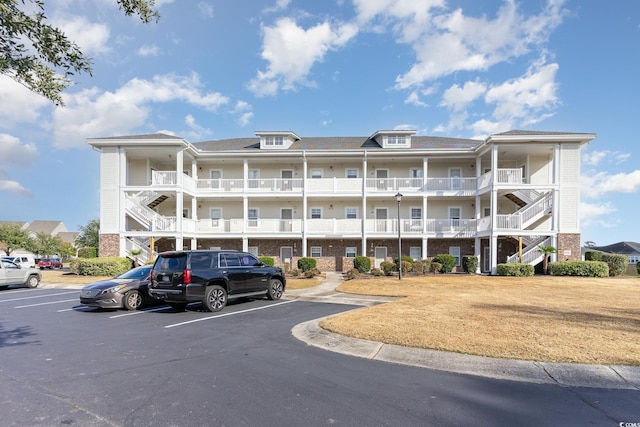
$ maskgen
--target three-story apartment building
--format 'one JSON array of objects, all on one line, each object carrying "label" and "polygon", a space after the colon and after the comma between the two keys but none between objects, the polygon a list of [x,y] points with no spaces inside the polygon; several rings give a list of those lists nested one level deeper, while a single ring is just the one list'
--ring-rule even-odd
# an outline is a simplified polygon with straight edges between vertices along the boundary
[{"label": "three-story apartment building", "polygon": [[280,265],[287,263],[295,268],[298,257],[315,257],[322,270],[347,271],[357,255],[370,257],[374,266],[403,254],[418,260],[449,252],[459,261],[463,255],[479,256],[481,272],[495,273],[497,263],[512,262],[540,263],[539,245],[556,247],[560,259],[580,260],[579,207],[580,148],[596,136],[588,133],[513,131],[492,135],[483,140],[417,136],[413,130],[378,131],[369,137],[301,137],[290,131],[256,132],[255,137],[191,143],[182,138],[163,134],[142,135],[88,139],[89,144],[100,150],[100,256],[127,256],[133,249],[142,250],[142,258],[162,250],[218,248],[243,250],[274,257]]}]

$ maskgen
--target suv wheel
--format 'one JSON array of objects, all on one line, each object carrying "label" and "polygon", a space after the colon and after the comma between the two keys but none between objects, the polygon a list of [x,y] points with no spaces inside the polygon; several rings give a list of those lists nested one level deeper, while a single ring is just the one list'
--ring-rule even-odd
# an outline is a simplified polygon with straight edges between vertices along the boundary
[{"label": "suv wheel", "polygon": [[34,288],[38,286],[39,282],[39,280],[37,276],[35,275],[31,275],[27,280],[26,285],[30,288]]},{"label": "suv wheel", "polygon": [[225,290],[221,286],[217,285],[213,285],[208,287],[205,293],[205,297],[203,303],[206,309],[212,312],[216,312],[222,310],[226,306],[227,302],[227,294]]},{"label": "suv wheel", "polygon": [[275,300],[280,299],[284,291],[283,289],[284,287],[282,283],[279,279],[271,279],[270,281],[268,290],[266,295],[269,300]]}]

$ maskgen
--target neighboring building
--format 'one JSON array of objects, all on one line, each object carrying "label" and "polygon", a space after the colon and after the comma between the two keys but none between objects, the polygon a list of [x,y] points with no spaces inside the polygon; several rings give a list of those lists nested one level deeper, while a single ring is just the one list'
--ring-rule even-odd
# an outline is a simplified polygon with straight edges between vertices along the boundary
[{"label": "neighboring building", "polygon": [[606,253],[615,254],[621,254],[629,256],[629,264],[635,264],[640,262],[640,243],[630,242],[619,242],[605,246],[590,246],[584,249],[587,251],[598,251]]},{"label": "neighboring building", "polygon": [[51,236],[55,236],[62,232],[66,233],[67,229],[64,224],[60,221],[51,221],[35,220],[29,224],[26,228],[30,236],[35,237],[39,233],[43,233]]},{"label": "neighboring building", "polygon": [[133,249],[143,250],[141,257],[149,256],[150,247],[155,250],[215,248],[236,249],[274,257],[277,263],[296,266],[298,257],[315,257],[321,270],[348,271],[356,255],[370,256],[375,266],[398,255],[399,239],[402,253],[417,260],[448,252],[460,260],[463,255],[479,256],[481,271],[495,273],[497,263],[518,262],[522,243],[522,262],[537,264],[543,260],[538,245],[555,246],[559,253],[552,258],[580,260],[579,200],[580,148],[596,137],[588,133],[513,131],[492,135],[484,140],[416,136],[413,130],[378,131],[369,137],[301,137],[290,131],[256,132],[256,137],[190,143],[183,138],[162,134],[142,135],[88,139],[89,144],[100,150],[100,256],[125,256]]}]

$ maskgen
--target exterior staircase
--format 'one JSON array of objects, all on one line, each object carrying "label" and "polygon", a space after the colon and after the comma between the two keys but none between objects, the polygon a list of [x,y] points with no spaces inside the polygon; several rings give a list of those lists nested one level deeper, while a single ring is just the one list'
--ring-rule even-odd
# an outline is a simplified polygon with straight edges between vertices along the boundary
[{"label": "exterior staircase", "polygon": [[156,206],[162,201],[155,203],[159,200],[166,200],[167,197],[153,192],[144,192],[134,195],[127,195],[125,201],[125,209],[127,214],[149,231],[175,231],[176,227],[176,216],[169,217],[161,215],[148,206],[150,205]]}]

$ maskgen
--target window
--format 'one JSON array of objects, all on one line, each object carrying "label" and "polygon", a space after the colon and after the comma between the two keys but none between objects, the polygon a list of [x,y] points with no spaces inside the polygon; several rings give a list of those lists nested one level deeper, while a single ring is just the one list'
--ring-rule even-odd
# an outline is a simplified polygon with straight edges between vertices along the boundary
[{"label": "window", "polygon": [[450,207],[448,208],[449,212],[449,218],[451,223],[451,227],[456,227],[460,226],[461,212],[462,209],[459,207]]},{"label": "window", "polygon": [[345,256],[348,258],[355,258],[357,255],[357,248],[355,247],[347,247],[345,251]]},{"label": "window", "polygon": [[410,210],[412,220],[417,220],[422,219],[422,208],[418,207],[412,207]]},{"label": "window", "polygon": [[311,219],[322,219],[322,208],[311,208],[311,216],[310,214]]},{"label": "window", "polygon": [[190,218],[190,209],[188,208],[183,208],[182,215],[183,218]]},{"label": "window", "polygon": [[258,169],[251,169],[249,170],[248,171],[248,179],[259,179],[260,177],[260,170]]},{"label": "window", "polygon": [[460,247],[449,247],[449,254],[455,257],[456,259],[456,264],[454,265],[459,266],[460,264]]},{"label": "window", "polygon": [[357,219],[358,217],[358,209],[353,207],[347,207],[346,210],[345,215],[347,219]]},{"label": "window", "polygon": [[421,252],[421,247],[410,247],[410,249],[409,256],[414,260],[418,260],[422,259]]},{"label": "window", "polygon": [[258,220],[259,216],[258,209],[254,208],[249,208],[247,212],[248,224],[249,227],[257,227],[258,225]]},{"label": "window", "polygon": [[284,144],[284,137],[282,136],[266,136],[265,139],[265,145],[268,146],[283,146]]},{"label": "window", "polygon": [[347,169],[346,172],[346,177],[349,178],[358,178],[358,169]]},{"label": "window", "polygon": [[410,209],[411,221],[410,223],[411,231],[420,231],[422,228],[422,208],[420,207],[411,207]]},{"label": "window", "polygon": [[322,248],[318,246],[312,246],[310,249],[310,257],[314,258],[318,258],[322,256]]},{"label": "window", "polygon": [[406,145],[406,136],[395,136],[389,135],[391,136],[387,136],[387,144],[390,145]]},{"label": "window", "polygon": [[256,246],[249,246],[247,252],[248,252],[253,255],[253,256],[258,257],[258,247]]},{"label": "window", "polygon": [[416,168],[411,168],[410,171],[410,177],[413,178],[421,178],[423,177],[423,173],[422,169]]},{"label": "window", "polygon": [[321,169],[311,169],[310,173],[310,177],[313,179],[319,179],[323,178],[323,170]]}]

